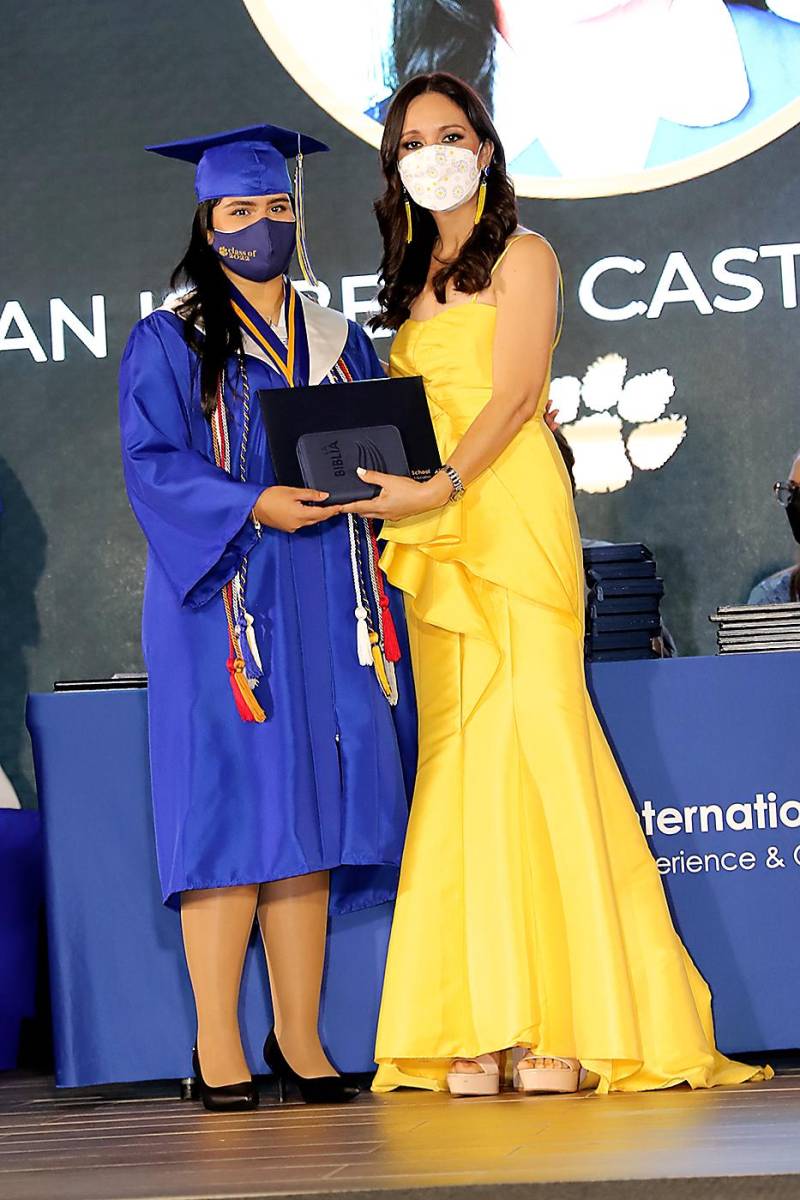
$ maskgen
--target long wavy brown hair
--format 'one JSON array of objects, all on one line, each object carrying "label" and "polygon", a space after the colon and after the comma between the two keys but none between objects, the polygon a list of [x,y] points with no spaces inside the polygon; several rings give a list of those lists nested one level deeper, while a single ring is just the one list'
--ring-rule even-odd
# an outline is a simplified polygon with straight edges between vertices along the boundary
[{"label": "long wavy brown hair", "polygon": [[412,303],[424,287],[438,230],[432,214],[411,201],[413,232],[412,243],[407,243],[407,227],[404,190],[398,169],[398,155],[407,109],[412,100],[425,93],[441,93],[459,106],[481,142],[492,142],[494,149],[487,180],[486,202],[483,215],[455,261],[441,268],[432,278],[433,291],[440,304],[444,304],[448,284],[467,294],[479,293],[489,285],[493,265],[518,224],[518,212],[513,186],[507,174],[505,155],[492,120],[482,99],[470,85],[446,71],[420,74],[408,81],[395,95],[388,110],[380,153],[386,189],[374,206],[384,246],[379,276],[381,283],[378,299],[381,313],[373,319],[372,326],[396,329],[409,317]]}]

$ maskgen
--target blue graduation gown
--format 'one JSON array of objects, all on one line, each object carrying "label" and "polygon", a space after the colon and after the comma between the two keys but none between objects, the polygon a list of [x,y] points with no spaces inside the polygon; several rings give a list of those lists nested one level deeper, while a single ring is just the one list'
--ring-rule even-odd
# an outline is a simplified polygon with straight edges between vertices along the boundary
[{"label": "blue graduation gown", "polygon": [[[387,588],[403,656],[397,667],[400,702],[394,709],[387,703],[372,669],[358,664],[348,530],[343,516],[293,535],[265,527],[259,539],[249,514],[261,490],[276,482],[255,392],[286,384],[245,339],[252,404],[245,484],[228,476],[214,464],[210,425],[201,412],[198,360],[185,341],[181,321],[170,311],[158,310],[135,325],[121,364],[120,411],[124,474],[132,509],[149,542],[143,608],[143,650],[148,673],[151,776],[158,864],[164,900],[169,903],[183,890],[249,884],[331,869],[331,912],[347,912],[394,897],[416,762],[416,716],[406,634],[400,595]],[[227,673],[228,635],[221,590],[248,554],[247,596],[265,672],[256,694],[269,719],[264,724],[245,722],[237,713]],[[377,378],[382,371],[370,341],[358,325],[330,312],[321,324],[305,298],[314,382],[321,381],[341,350],[353,378]],[[238,463],[242,428],[240,403],[228,402],[232,463]],[[236,396],[232,362],[226,396]]]}]

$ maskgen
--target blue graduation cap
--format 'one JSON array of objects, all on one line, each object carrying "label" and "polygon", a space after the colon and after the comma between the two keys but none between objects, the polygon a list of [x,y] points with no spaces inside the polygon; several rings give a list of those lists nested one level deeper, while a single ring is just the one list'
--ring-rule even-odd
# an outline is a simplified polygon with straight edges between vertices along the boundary
[{"label": "blue graduation cap", "polygon": [[307,135],[272,125],[258,125],[175,142],[147,146],[146,150],[170,158],[196,164],[195,189],[198,202],[229,196],[248,196],[265,195],[292,191],[286,160],[293,157],[301,160],[303,155],[328,150],[327,145]]},{"label": "blue graduation cap", "polygon": [[146,150],[162,156],[196,164],[195,191],[198,202],[229,196],[260,196],[293,191],[286,160],[295,156],[294,196],[298,228],[298,255],[304,276],[316,287],[317,281],[310,267],[306,246],[303,189],[303,155],[330,150],[327,145],[310,136],[274,125],[265,124],[216,133],[203,137],[147,146]]}]

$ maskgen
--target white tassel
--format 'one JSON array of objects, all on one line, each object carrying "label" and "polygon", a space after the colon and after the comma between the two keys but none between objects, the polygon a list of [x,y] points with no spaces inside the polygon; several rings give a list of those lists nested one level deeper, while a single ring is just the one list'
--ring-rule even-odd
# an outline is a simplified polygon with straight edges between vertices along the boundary
[{"label": "white tassel", "polygon": [[244,609],[246,628],[246,638],[250,651],[259,671],[263,673],[263,667],[258,648],[254,627],[254,621],[252,615]]},{"label": "white tassel", "polygon": [[357,625],[357,644],[358,658],[360,665],[368,667],[373,665],[372,651],[367,622],[367,610],[360,604],[355,610]]},{"label": "white tassel", "polygon": [[386,674],[390,687],[390,694],[388,698],[390,705],[396,706],[399,699],[399,691],[396,676],[395,663],[389,660],[384,657],[384,662]]}]

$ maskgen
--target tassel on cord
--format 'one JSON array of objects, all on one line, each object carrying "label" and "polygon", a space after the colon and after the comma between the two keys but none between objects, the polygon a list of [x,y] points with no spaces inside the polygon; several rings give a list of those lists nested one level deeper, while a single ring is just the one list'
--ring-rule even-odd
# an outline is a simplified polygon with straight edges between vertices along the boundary
[{"label": "tassel on cord", "polygon": [[379,617],[381,622],[383,638],[383,651],[388,662],[395,663],[401,659],[401,652],[396,629],[390,606],[390,601],[385,588],[384,579],[380,566],[380,554],[372,520],[368,520],[368,526],[370,547],[374,569],[374,573],[378,604],[380,609]]},{"label": "tassel on cord", "polygon": [[237,709],[241,718],[246,721],[253,721],[259,723],[266,721],[266,714],[261,707],[247,678],[245,660],[242,654],[233,619],[232,603],[233,587],[229,582],[222,590],[223,602],[228,623],[229,643],[229,656],[226,663]]},{"label": "tassel on cord", "polygon": [[384,628],[384,651],[388,662],[395,663],[401,660],[401,651],[393,618],[389,605],[389,599],[385,592],[381,595],[380,602],[383,610]]},{"label": "tassel on cord", "polygon": [[368,667],[373,665],[373,661],[369,630],[366,619],[367,610],[360,604],[355,610],[357,625],[357,652],[360,665]]},{"label": "tassel on cord", "polygon": [[391,694],[391,689],[389,681],[387,677],[383,655],[379,643],[379,635],[373,630],[369,634],[371,648],[372,660],[378,681],[385,696],[388,700]]},{"label": "tassel on cord", "polygon": [[238,713],[242,720],[249,722],[264,722],[266,717],[247,682],[244,672],[244,660],[236,654],[236,649],[229,632],[229,643],[230,653],[226,663],[229,674],[229,681]]},{"label": "tassel on cord", "polygon": [[391,706],[396,706],[399,700],[399,690],[397,682],[395,663],[387,659],[385,663],[386,674],[390,689],[388,698]]},{"label": "tassel on cord", "polygon": [[257,648],[254,656],[255,638],[252,629],[248,629],[247,622],[248,616],[252,624],[252,618],[246,613],[236,625],[236,633],[238,645],[244,664],[245,677],[252,686],[256,686],[262,674],[257,659]]},{"label": "tassel on cord", "polygon": [[410,199],[407,192],[404,191],[404,204],[407,223],[407,229],[406,244],[410,244],[413,239],[413,230],[412,213]]},{"label": "tassel on cord", "polygon": [[244,719],[258,723],[262,723],[266,720],[266,716],[248,683],[244,673],[243,660],[235,660],[237,664],[241,664],[241,668],[235,665],[233,678],[242,698],[245,708],[249,715]]},{"label": "tassel on cord", "polygon": [[246,627],[245,634],[247,646],[253,659],[257,674],[259,679],[263,673],[263,665],[260,656],[255,635],[253,617],[249,612],[245,611],[245,617]]},{"label": "tassel on cord", "polygon": [[350,556],[351,566],[356,604],[354,612],[356,619],[356,639],[358,659],[360,665],[368,667],[373,665],[373,659],[369,628],[367,622],[368,611],[365,605],[360,579],[357,544],[356,540],[358,535],[355,518],[352,514],[347,514]]},{"label": "tassel on cord", "polygon": [[[376,674],[385,697],[392,706],[397,704],[399,696],[394,662],[400,659],[400,650],[385,588],[379,561],[379,550],[372,519],[364,519],[364,524],[369,557],[369,576],[377,614],[378,626],[378,633],[374,635],[372,648]],[[394,661],[390,660],[389,649],[396,655]]]},{"label": "tassel on cord", "polygon": [[238,646],[245,663],[245,675],[252,687],[256,687],[263,674],[263,670],[256,639],[253,618],[244,605],[244,598],[242,586],[242,571],[240,570],[231,582],[232,611],[235,635]]},{"label": "tassel on cord", "polygon": [[[238,714],[243,721],[262,723],[266,721],[266,714],[256,698],[254,691],[263,673],[251,616],[245,607],[245,589],[247,574],[247,556],[245,555],[235,576],[221,590],[229,637],[229,655],[226,661],[230,684]],[[230,443],[223,389],[223,376],[219,375],[217,401],[212,420],[212,438],[215,462],[220,469],[231,475]],[[249,424],[249,388],[245,367],[242,361],[243,403],[243,433],[240,457],[240,480],[246,480],[246,453]]]},{"label": "tassel on cord", "polygon": [[236,708],[241,719],[247,722],[252,721],[253,717],[238,686],[234,666],[234,660],[231,656],[227,661],[229,676],[229,680]]},{"label": "tassel on cord", "polygon": [[315,289],[319,289],[319,283],[312,268],[308,251],[306,232],[304,186],[303,163],[303,156],[300,146],[300,139],[298,135],[298,149],[296,161],[294,184],[295,211],[297,227],[297,247],[298,259],[302,274],[307,283]]}]

